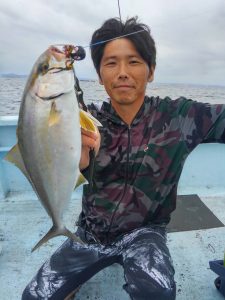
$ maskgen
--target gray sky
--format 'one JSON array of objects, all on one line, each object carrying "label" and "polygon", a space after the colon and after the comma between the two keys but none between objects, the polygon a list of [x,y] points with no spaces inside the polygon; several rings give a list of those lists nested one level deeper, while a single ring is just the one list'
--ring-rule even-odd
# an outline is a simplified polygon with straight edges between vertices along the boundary
[{"label": "gray sky", "polygon": [[[120,0],[122,19],[137,15],[141,21],[149,25],[157,47],[157,66],[155,76],[155,82],[189,83],[221,85],[225,85],[225,0]],[[119,16],[117,0],[5,0],[0,0],[0,73],[9,73],[28,74],[38,56],[51,44],[64,43],[71,43],[77,45],[88,45],[92,34],[107,18]],[[84,78],[97,78],[90,57],[89,49],[87,49],[87,56],[85,60],[77,63],[76,68],[77,76]]]}]

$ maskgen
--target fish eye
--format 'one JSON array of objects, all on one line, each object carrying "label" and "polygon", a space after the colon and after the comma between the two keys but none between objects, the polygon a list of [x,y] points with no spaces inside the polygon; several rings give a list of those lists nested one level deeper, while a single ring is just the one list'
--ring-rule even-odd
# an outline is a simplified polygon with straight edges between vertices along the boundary
[{"label": "fish eye", "polygon": [[42,73],[43,74],[47,73],[47,72],[49,68],[49,64],[46,62],[43,63],[38,66],[38,73]]}]

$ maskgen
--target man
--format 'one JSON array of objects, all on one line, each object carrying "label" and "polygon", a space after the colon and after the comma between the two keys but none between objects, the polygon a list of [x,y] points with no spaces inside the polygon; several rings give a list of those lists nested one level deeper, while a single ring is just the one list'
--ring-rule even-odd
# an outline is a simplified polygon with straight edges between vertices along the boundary
[{"label": "man", "polygon": [[92,35],[91,48],[92,58],[101,84],[103,84],[110,98],[110,102],[104,102],[99,110],[93,103],[88,109],[103,125],[100,129],[101,143],[99,148],[100,136],[82,131],[82,154],[80,166],[85,176],[88,171],[90,148],[95,148],[97,154],[95,164],[93,189],[84,185],[82,204],[82,211],[79,218],[77,235],[86,243],[81,245],[68,239],[42,267],[23,293],[23,299],[70,299],[78,287],[85,282],[100,270],[114,263],[123,265],[126,284],[124,288],[131,298],[136,300],[157,299],[175,299],[176,293],[174,278],[174,270],[169,251],[166,245],[166,225],[170,219],[170,215],[176,206],[177,186],[184,162],[189,153],[201,142],[225,142],[225,106],[204,104],[181,98],[173,101],[168,98],[163,99],[145,96],[147,83],[153,81],[156,55],[155,44],[146,25],[138,23],[137,18],[132,18],[123,23],[117,19],[109,19]]}]

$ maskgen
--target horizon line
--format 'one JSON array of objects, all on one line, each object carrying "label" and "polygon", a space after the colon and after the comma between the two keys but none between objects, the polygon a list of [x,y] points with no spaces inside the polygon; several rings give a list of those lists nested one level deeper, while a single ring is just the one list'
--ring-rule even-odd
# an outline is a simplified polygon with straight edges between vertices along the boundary
[{"label": "horizon line", "polygon": [[[182,82],[169,82],[163,81],[165,82],[159,81],[153,81],[155,82],[148,83],[148,85],[155,84],[168,84],[181,85],[185,85],[202,86],[212,86],[221,87],[225,87],[225,84],[218,84],[214,83],[210,84],[206,83],[200,83]],[[22,77],[24,78],[29,76],[29,74],[25,74],[11,73],[0,73],[0,77],[6,77],[10,78]],[[84,81],[98,81],[98,78],[80,77],[79,80]]]}]

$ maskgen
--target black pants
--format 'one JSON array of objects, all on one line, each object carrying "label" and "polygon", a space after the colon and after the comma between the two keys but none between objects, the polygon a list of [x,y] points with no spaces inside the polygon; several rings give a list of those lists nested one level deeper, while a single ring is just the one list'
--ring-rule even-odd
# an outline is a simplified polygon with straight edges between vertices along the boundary
[{"label": "black pants", "polygon": [[[126,283],[123,287],[133,300],[173,300],[176,296],[176,288],[174,280],[174,270],[169,251],[166,245],[166,233],[164,227],[156,226],[152,227],[149,226],[137,229],[123,236],[113,244],[105,246],[97,243],[82,245],[75,243],[69,239],[53,254],[49,260],[45,262],[36,275],[28,285],[24,291],[22,296],[22,300],[41,299],[62,300],[77,287],[85,282],[102,269],[115,263],[121,264],[124,269],[124,275]],[[84,232],[80,228],[77,233],[84,240]],[[87,239],[91,240],[91,236]]]}]

